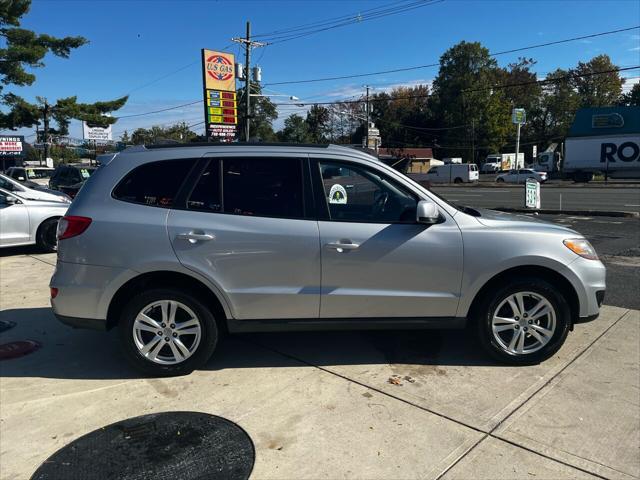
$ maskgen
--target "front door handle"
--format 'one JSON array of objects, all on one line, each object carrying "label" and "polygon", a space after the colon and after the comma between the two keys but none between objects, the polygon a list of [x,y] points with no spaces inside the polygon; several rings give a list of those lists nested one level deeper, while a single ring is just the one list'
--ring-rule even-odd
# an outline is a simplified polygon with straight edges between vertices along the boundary
[{"label": "front door handle", "polygon": [[205,241],[214,240],[215,236],[210,234],[200,233],[191,231],[193,232],[181,233],[177,234],[177,238],[183,240],[187,240],[191,243],[194,244],[200,241]]},{"label": "front door handle", "polygon": [[327,249],[328,248],[337,250],[338,253],[343,253],[344,251],[348,251],[355,250],[359,248],[359,244],[354,243],[342,242],[336,242],[334,243],[330,243],[326,244]]}]

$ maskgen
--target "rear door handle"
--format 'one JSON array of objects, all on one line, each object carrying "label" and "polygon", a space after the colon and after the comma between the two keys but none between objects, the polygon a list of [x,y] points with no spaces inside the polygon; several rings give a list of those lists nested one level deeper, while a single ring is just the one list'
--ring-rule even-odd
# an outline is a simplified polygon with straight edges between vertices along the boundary
[{"label": "rear door handle", "polygon": [[196,243],[199,241],[205,241],[214,240],[216,236],[209,234],[193,232],[189,232],[187,233],[181,233],[177,234],[177,239],[187,240],[191,243]]},{"label": "rear door handle", "polygon": [[349,251],[358,249],[360,244],[352,243],[334,242],[336,243],[330,243],[326,244],[327,249],[328,248],[337,250],[338,253],[342,253],[345,251]]}]

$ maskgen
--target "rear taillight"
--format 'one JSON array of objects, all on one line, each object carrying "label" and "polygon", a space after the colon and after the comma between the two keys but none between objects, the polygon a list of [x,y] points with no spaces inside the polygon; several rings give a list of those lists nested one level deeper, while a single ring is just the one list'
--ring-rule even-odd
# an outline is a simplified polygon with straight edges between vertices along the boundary
[{"label": "rear taillight", "polygon": [[79,216],[65,216],[59,220],[57,230],[57,239],[62,240],[77,236],[83,233],[88,228],[92,221],[91,218]]},{"label": "rear taillight", "polygon": [[50,287],[50,295],[51,299],[55,299],[57,296],[59,291],[58,288],[52,287]]}]

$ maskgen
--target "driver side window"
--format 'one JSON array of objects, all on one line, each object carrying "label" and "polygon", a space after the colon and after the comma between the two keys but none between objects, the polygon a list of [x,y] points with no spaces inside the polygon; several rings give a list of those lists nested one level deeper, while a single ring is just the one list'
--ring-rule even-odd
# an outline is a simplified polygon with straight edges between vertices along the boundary
[{"label": "driver side window", "polygon": [[417,197],[375,171],[364,167],[345,163],[329,161],[320,161],[319,165],[324,191],[324,197],[327,203],[330,220],[335,221],[374,223],[414,223],[416,216]]}]

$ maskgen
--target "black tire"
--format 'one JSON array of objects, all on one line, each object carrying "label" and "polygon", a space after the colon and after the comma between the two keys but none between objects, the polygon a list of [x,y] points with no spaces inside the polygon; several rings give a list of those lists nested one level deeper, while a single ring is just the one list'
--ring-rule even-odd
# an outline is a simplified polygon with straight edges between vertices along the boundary
[{"label": "black tire", "polygon": [[454,183],[457,184],[463,183],[463,181],[460,177],[456,177],[458,178],[455,178]]},{"label": "black tire", "polygon": [[[561,347],[565,341],[571,326],[570,308],[562,294],[547,281],[533,277],[525,277],[510,282],[496,289],[495,293],[487,295],[486,299],[477,311],[476,325],[479,340],[484,349],[494,358],[503,363],[514,365],[532,365],[537,364],[553,356]],[[507,297],[519,292],[531,292],[545,298],[553,308],[555,315],[555,330],[547,344],[538,350],[527,353],[516,354],[508,351],[501,345],[495,337],[492,328],[492,320],[496,309]],[[531,340],[535,340],[528,334]]]},{"label": "black tire", "polygon": [[42,251],[50,253],[57,251],[57,232],[58,218],[52,218],[44,221],[38,228],[36,235],[36,241],[37,245]]},{"label": "black tire", "polygon": [[495,182],[499,183],[503,183],[506,181],[502,178],[499,178],[495,180],[497,181]]},{"label": "black tire", "polygon": [[[186,292],[172,288],[159,288],[140,293],[132,298],[125,306],[118,323],[120,341],[123,352],[128,361],[138,370],[146,375],[164,377],[185,375],[204,366],[215,350],[219,336],[216,322],[212,313],[208,307],[196,297]],[[180,363],[168,364],[157,363],[145,357],[138,348],[134,339],[134,323],[137,316],[147,305],[164,300],[170,300],[179,302],[191,309],[199,323],[201,335],[199,343],[191,355]]]}]

